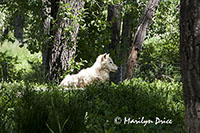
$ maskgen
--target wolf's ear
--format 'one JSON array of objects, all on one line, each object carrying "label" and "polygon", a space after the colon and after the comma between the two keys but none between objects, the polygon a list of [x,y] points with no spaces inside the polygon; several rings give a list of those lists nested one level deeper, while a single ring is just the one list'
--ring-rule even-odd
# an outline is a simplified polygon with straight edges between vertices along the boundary
[{"label": "wolf's ear", "polygon": [[105,58],[109,55],[106,53],[102,55],[104,56],[103,57]]},{"label": "wolf's ear", "polygon": [[103,54],[103,56],[101,58],[101,62],[102,62],[106,59],[107,53]]},{"label": "wolf's ear", "polygon": [[107,56],[108,58],[110,55],[110,53],[108,53]]}]

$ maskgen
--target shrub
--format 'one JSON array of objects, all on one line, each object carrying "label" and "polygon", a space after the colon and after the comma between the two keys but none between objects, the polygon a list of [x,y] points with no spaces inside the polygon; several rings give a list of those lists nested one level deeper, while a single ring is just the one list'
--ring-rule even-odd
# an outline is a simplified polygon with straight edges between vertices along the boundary
[{"label": "shrub", "polygon": [[179,61],[179,50],[178,45],[174,45],[166,42],[166,39],[162,39],[159,37],[154,37],[150,39],[149,39],[144,42],[144,47],[139,60],[138,65],[135,72],[136,77],[141,77],[149,81],[154,81],[155,79],[159,79],[171,81],[180,81]]},{"label": "shrub", "polygon": [[[18,83],[8,84],[5,83],[1,85],[1,89],[0,106],[2,111],[1,114],[1,131],[31,132],[142,132],[158,132],[163,131],[167,132],[172,131],[180,132],[184,131],[183,117],[184,115],[184,107],[182,97],[181,84],[178,82],[172,82],[156,80],[150,83],[139,78],[137,78],[130,81],[126,81],[117,85],[108,83],[103,84],[99,83],[95,83],[89,86],[83,91],[74,90],[72,91],[65,91],[61,89],[56,85],[48,85],[48,89],[36,91],[33,89],[38,88],[36,84],[29,84],[25,83],[17,84]],[[142,119],[155,121],[156,117],[163,119],[169,119],[174,122],[171,124],[161,124],[155,125],[155,123],[148,124],[144,126],[144,124],[123,124],[123,122],[115,125],[114,120],[117,116],[121,117],[122,121],[125,117],[137,120]]]},{"label": "shrub", "polygon": [[1,80],[0,85],[0,132],[12,132],[14,129],[16,125],[14,111],[15,113],[15,105],[17,101],[19,95],[22,90],[21,89],[23,88],[23,84],[21,83],[10,83],[2,82]]},{"label": "shrub", "polygon": [[[107,85],[95,86],[90,86],[84,93],[88,100],[84,100],[88,103],[88,118],[86,126],[88,132],[95,132],[93,131],[102,132],[140,132],[142,131],[147,132],[152,131],[156,132],[165,131],[167,132],[172,131],[184,131],[183,122],[183,115],[184,109],[182,97],[181,85],[177,82],[170,83],[166,81],[157,80],[151,83],[144,81],[140,79],[134,79],[130,81],[126,81],[118,85],[113,85],[111,86]],[[153,124],[148,124],[145,126],[142,124],[130,124],[130,125],[122,123],[118,125],[114,123],[114,119],[118,116],[122,118],[122,119],[126,117],[133,119],[140,119],[143,117],[147,120],[155,121],[156,116],[161,119],[171,119],[174,123],[170,125],[162,124],[157,125]]]},{"label": "shrub", "polygon": [[29,58],[28,62],[31,68],[29,71],[24,74],[23,80],[27,82],[32,82],[32,83],[34,82],[41,83],[45,82],[45,78],[43,74],[42,66],[42,62],[40,56],[39,58],[35,57],[34,57],[30,59]]},{"label": "shrub", "polygon": [[17,57],[9,56],[6,51],[4,52],[0,52],[0,81],[4,81],[2,80],[8,81],[21,80],[21,78],[23,71],[22,69],[19,71],[18,72],[15,66],[15,64],[18,64],[18,59]]}]

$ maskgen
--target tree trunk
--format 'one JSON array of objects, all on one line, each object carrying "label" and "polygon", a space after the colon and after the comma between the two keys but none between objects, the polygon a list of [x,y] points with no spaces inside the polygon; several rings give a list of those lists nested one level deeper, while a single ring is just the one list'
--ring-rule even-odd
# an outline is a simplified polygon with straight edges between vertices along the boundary
[{"label": "tree trunk", "polygon": [[181,0],[180,21],[180,47],[181,67],[181,71],[183,86],[183,93],[185,108],[185,115],[186,129],[187,133],[199,133],[200,129],[200,1],[194,0]]},{"label": "tree trunk", "polygon": [[145,38],[147,29],[149,24],[153,17],[160,2],[160,0],[149,0],[147,7],[146,7],[142,16],[140,19],[136,32],[134,36],[134,38],[131,44],[132,46],[127,62],[126,74],[125,77],[126,79],[130,79],[133,75],[134,71],[135,68],[140,55],[140,53],[142,49],[142,44]]},{"label": "tree trunk", "polygon": [[[107,20],[112,22],[111,31],[112,33],[111,38],[111,42],[108,47],[108,51],[112,53],[111,55],[116,55],[114,56],[113,56],[113,60],[115,60],[115,61],[119,59],[119,53],[117,51],[117,47],[119,46],[120,40],[121,21],[121,8],[119,4],[115,4],[113,5],[109,5],[108,8],[108,16]],[[110,78],[110,80],[116,83],[120,81],[120,71],[118,70],[117,72],[113,73],[111,73]]]},{"label": "tree trunk", "polygon": [[119,4],[115,4],[113,5],[109,5],[108,8],[108,16],[107,20],[111,22],[112,23],[111,30],[112,31],[111,42],[108,47],[110,48],[108,49],[111,49],[116,48],[119,43],[120,39],[120,35],[121,21],[121,8]]},{"label": "tree trunk", "polygon": [[[59,82],[59,78],[68,68],[70,64],[69,62],[74,58],[76,51],[76,41],[79,28],[79,24],[78,22],[72,23],[77,20],[68,16],[64,19],[61,17],[64,17],[59,14],[62,12],[62,8],[60,4],[59,5],[59,0],[51,0],[51,11],[50,16],[54,19],[52,20],[56,20],[55,22],[51,21],[50,28],[50,37],[54,37],[52,39],[48,41],[48,43],[44,42],[43,57],[43,66],[44,66],[47,73],[47,76],[48,80],[53,80]],[[84,1],[82,0],[72,0],[74,1],[68,0],[62,0],[63,4],[69,3],[68,8],[69,8],[73,9],[69,11],[71,11],[73,16],[78,16],[79,12],[83,7],[84,5]],[[72,29],[69,33],[68,29]]]},{"label": "tree trunk", "polygon": [[18,11],[16,11],[14,18],[14,35],[17,40],[22,43],[23,41],[23,33],[24,19],[24,14]]},{"label": "tree trunk", "polygon": [[121,63],[119,70],[120,68],[120,81],[123,81],[125,78],[126,67],[128,55],[128,52],[126,52],[130,46],[131,42],[131,34],[132,36],[131,32],[133,27],[130,17],[131,19],[132,14],[130,13],[126,13],[128,14],[125,14],[123,21],[122,39],[121,44],[122,42],[120,56],[121,57],[123,61],[122,64]]},{"label": "tree trunk", "polygon": [[51,21],[49,17],[51,12],[51,7],[47,6],[52,4],[47,0],[42,0],[44,7],[43,5],[42,10],[43,26],[43,30],[44,38],[43,43],[44,43],[42,51],[42,63],[43,77],[46,78],[48,70],[48,63],[49,65],[48,54],[49,56],[48,51],[49,40],[48,38],[50,35],[50,27]]}]

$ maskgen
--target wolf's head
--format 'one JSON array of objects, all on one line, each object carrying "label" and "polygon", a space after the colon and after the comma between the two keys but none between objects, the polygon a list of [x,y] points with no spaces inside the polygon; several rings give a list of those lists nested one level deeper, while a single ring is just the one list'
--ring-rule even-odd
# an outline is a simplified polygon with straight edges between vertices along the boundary
[{"label": "wolf's head", "polygon": [[113,61],[109,55],[110,54],[104,53],[106,54],[100,55],[101,59],[100,57],[101,61],[100,60],[101,64],[103,67],[104,68],[112,72],[118,71],[116,70],[118,69],[117,65],[115,65]]}]

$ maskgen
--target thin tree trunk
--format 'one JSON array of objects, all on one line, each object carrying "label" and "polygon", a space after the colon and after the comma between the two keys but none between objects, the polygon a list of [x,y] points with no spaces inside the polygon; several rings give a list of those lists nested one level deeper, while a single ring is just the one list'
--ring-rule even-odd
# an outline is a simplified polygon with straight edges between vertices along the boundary
[{"label": "thin tree trunk", "polygon": [[[69,62],[74,58],[76,51],[76,44],[77,36],[79,28],[79,24],[78,22],[72,23],[77,20],[67,17],[64,20],[60,15],[61,10],[62,10],[58,0],[51,0],[51,12],[50,14],[53,19],[56,23],[55,24],[52,20],[50,26],[50,37],[54,38],[50,40],[44,45],[43,56],[43,65],[46,69],[47,75],[48,80],[53,80],[59,82],[59,78],[68,68],[70,64]],[[84,6],[84,1],[82,0],[72,0],[74,1],[68,0],[62,0],[63,4],[69,3],[68,8],[69,8],[73,9],[71,11],[73,15],[74,16],[78,16],[79,12]],[[64,29],[69,29],[67,28],[73,29],[69,32]]]},{"label": "thin tree trunk", "polygon": [[107,20],[112,22],[111,30],[112,32],[111,38],[111,42],[108,47],[110,48],[108,49],[111,49],[116,48],[119,43],[120,39],[120,35],[121,21],[121,8],[119,4],[115,4],[113,5],[109,5],[108,8],[108,16]]},{"label": "thin tree trunk", "polygon": [[16,11],[14,18],[14,35],[17,40],[22,43],[23,41],[23,33],[24,19],[24,14],[19,11]]},{"label": "thin tree trunk", "polygon": [[[112,22],[111,30],[112,32],[111,38],[111,42],[108,47],[108,51],[112,52],[113,54],[111,55],[116,55],[113,58],[115,61],[118,60],[119,56],[119,53],[117,51],[117,47],[119,47],[120,39],[121,22],[121,6],[119,4],[115,4],[113,5],[109,5],[108,8],[108,18],[107,20]],[[118,70],[117,72],[113,73],[111,73],[110,78],[110,80],[116,83],[120,81],[120,71]]]},{"label": "thin tree trunk", "polygon": [[128,79],[129,79],[133,76],[135,67],[136,67],[137,62],[139,58],[141,50],[142,50],[142,44],[145,38],[147,29],[149,24],[153,17],[160,2],[160,0],[149,0],[148,5],[147,5],[141,18],[140,19],[136,32],[134,36],[134,38],[131,44],[132,46],[127,62],[126,74],[125,78]]},{"label": "thin tree trunk", "polygon": [[123,61],[121,65],[120,66],[120,81],[123,81],[125,78],[126,67],[128,55],[128,52],[126,52],[130,46],[131,42],[131,35],[132,35],[131,33],[133,26],[131,21],[133,20],[130,19],[132,15],[131,13],[126,13],[128,14],[125,14],[123,21],[122,39],[121,44],[121,48],[120,57],[121,57]]},{"label": "thin tree trunk", "polygon": [[47,6],[52,4],[47,0],[42,0],[44,7],[42,7],[42,11],[43,25],[43,30],[44,38],[43,43],[44,43],[42,51],[42,63],[43,77],[46,78],[48,70],[49,70],[48,66],[49,62],[48,57],[49,54],[48,53],[49,39],[48,38],[50,35],[50,27],[51,21],[49,17],[50,17],[51,9],[51,7]]},{"label": "thin tree trunk", "polygon": [[187,133],[199,133],[200,131],[200,1],[194,0],[181,0],[180,21],[180,47],[181,67],[181,71],[183,86],[183,93],[185,108],[185,115],[186,129]]}]

